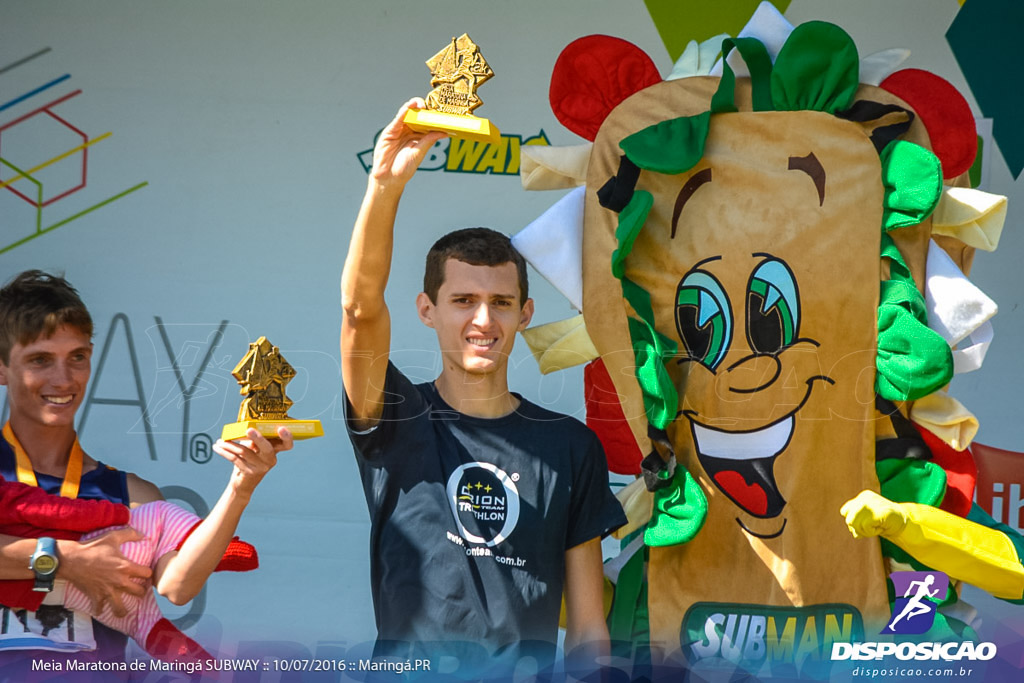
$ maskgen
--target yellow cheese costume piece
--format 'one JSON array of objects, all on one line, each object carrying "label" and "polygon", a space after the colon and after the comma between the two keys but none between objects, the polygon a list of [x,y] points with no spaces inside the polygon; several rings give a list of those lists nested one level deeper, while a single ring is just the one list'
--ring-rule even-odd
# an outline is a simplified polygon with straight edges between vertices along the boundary
[{"label": "yellow cheese costume piece", "polygon": [[915,401],[910,411],[910,420],[926,428],[955,450],[962,451],[969,447],[977,433],[979,426],[977,418],[956,399],[942,392],[936,392]]},{"label": "yellow cheese costume piece", "polygon": [[653,513],[654,494],[647,489],[643,479],[636,479],[616,493],[616,497],[622,506],[627,517],[627,524],[612,533],[613,538],[624,539],[648,523]]},{"label": "yellow cheese costume piece", "polygon": [[951,577],[974,585],[1002,599],[1020,599],[1024,594],[1024,571],[1014,545],[1003,533],[980,525],[930,506],[911,503],[895,503],[871,491],[864,490],[840,509],[854,538],[882,536],[912,555],[918,561]]},{"label": "yellow cheese costume piece", "polygon": [[969,246],[988,251],[994,251],[997,247],[1007,213],[1007,197],[988,193],[976,189],[949,187],[945,190],[932,218],[933,223],[932,230],[934,234],[945,235],[957,238]]},{"label": "yellow cheese costume piece", "polygon": [[887,77],[897,70],[900,66],[910,55],[910,50],[903,48],[888,48],[863,57],[860,61],[860,79],[862,83],[877,86]]},{"label": "yellow cheese costume piece", "polygon": [[521,148],[521,163],[520,174],[522,186],[526,190],[548,190],[572,188],[583,184],[586,178],[586,171],[592,147],[591,142],[582,145],[557,147],[544,145],[526,146]]},{"label": "yellow cheese costume piece", "polygon": [[546,374],[585,363],[597,357],[598,353],[588,335],[582,314],[571,318],[527,329],[521,333],[538,363],[542,374]]},{"label": "yellow cheese costume piece", "polygon": [[674,64],[672,72],[664,80],[675,80],[688,77],[709,75],[720,54],[723,39],[728,38],[728,34],[718,34],[699,43],[692,39]]}]

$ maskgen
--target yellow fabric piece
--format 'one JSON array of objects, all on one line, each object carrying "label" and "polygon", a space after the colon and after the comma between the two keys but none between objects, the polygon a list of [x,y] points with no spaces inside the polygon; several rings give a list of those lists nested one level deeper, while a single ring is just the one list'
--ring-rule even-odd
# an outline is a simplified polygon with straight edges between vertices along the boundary
[{"label": "yellow fabric piece", "polygon": [[920,562],[953,578],[972,584],[999,598],[1020,599],[1024,594],[1024,570],[1012,542],[1002,533],[933,507],[912,503],[897,504],[867,489],[841,507],[840,511],[854,537],[883,536],[910,554]]},{"label": "yellow fabric piece", "polygon": [[526,190],[549,190],[573,188],[584,184],[592,146],[592,142],[575,146],[564,146],[530,145],[521,147],[520,152],[521,163],[520,172],[522,187]]},{"label": "yellow fabric piece", "polygon": [[1007,196],[987,193],[979,190],[967,188],[946,187],[932,218],[933,225],[932,230],[933,234],[945,235],[956,238],[970,246],[987,251],[993,251],[997,248],[1007,213]]},{"label": "yellow fabric piece", "polygon": [[546,374],[585,363],[598,357],[598,353],[586,330],[582,314],[572,318],[527,329],[521,333],[538,363],[542,374]]},{"label": "yellow fabric piece", "polygon": [[900,48],[888,48],[862,57],[860,61],[860,79],[861,83],[878,86],[883,80],[897,70],[900,66],[911,54],[910,49]]},{"label": "yellow fabric piece", "polygon": [[617,492],[616,496],[623,508],[627,518],[627,523],[612,533],[613,537],[621,540],[645,525],[650,520],[653,510],[654,495],[646,487],[643,479],[637,479]]},{"label": "yellow fabric piece", "polygon": [[702,41],[691,40],[675,63],[672,72],[665,80],[672,80],[694,76],[701,76],[708,75],[712,70],[721,52],[721,46],[723,39],[730,37],[727,33],[722,33]]},{"label": "yellow fabric piece", "polygon": [[914,402],[910,412],[911,420],[929,430],[955,450],[962,451],[969,447],[977,433],[979,426],[978,419],[956,399],[942,392],[935,392]]}]

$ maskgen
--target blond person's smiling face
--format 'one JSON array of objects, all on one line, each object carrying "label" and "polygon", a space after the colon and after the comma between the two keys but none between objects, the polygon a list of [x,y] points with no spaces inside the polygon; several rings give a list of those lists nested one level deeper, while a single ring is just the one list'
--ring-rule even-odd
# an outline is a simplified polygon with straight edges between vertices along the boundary
[{"label": "blond person's smiling face", "polygon": [[12,346],[8,363],[0,362],[0,385],[6,386],[12,425],[73,426],[75,414],[83,399],[91,371],[92,344],[89,336],[73,326],[61,325],[50,337],[40,337],[26,344],[16,343]]}]

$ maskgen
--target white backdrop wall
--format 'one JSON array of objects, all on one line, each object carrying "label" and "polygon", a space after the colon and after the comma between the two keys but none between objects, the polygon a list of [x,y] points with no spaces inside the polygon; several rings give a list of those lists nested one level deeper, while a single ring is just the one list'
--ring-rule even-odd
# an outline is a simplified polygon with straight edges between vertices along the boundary
[{"label": "white backdrop wall", "polygon": [[[207,646],[228,655],[249,651],[322,654],[373,640],[375,630],[369,593],[367,512],[340,412],[338,276],[367,176],[359,157],[403,100],[429,89],[425,62],[454,34],[470,33],[498,75],[479,91],[486,104],[479,112],[522,141],[543,134],[555,146],[582,142],[554,119],[547,102],[548,79],[560,49],[579,36],[602,32],[631,40],[649,53],[665,76],[671,62],[642,1],[374,2],[241,0],[158,2],[130,0],[0,0],[0,68],[36,55],[0,74],[0,127],[25,116],[24,122],[0,130],[0,156],[19,159],[22,170],[74,146],[112,132],[89,148],[85,186],[37,210],[22,197],[0,189],[0,280],[31,267],[64,272],[82,293],[96,321],[93,381],[80,432],[88,453],[163,486],[168,496],[201,508],[214,502],[231,468],[204,447],[234,417],[240,397],[230,371],[251,340],[265,334],[299,371],[289,388],[296,417],[322,419],[327,437],[297,445],[263,483],[240,526],[240,534],[259,548],[262,568],[252,574],[213,576],[203,597],[186,608],[165,607]],[[407,189],[397,226],[397,247],[388,298],[392,310],[394,359],[422,381],[439,372],[434,335],[416,320],[412,302],[420,287],[423,257],[432,240],[455,226],[486,225],[513,234],[555,201],[561,193],[525,193],[514,173],[458,173],[442,169],[420,173]],[[981,442],[1023,451],[1015,393],[1023,365],[1017,340],[1024,332],[1019,269],[1024,237],[1017,228],[1024,201],[999,154],[994,154],[988,191],[1011,195],[1011,208],[1001,248],[976,258],[973,279],[1000,304],[995,340],[984,369],[955,379],[954,392],[982,421]],[[847,28],[863,54],[899,45],[913,50],[907,64],[944,75],[972,99],[943,35],[960,5],[954,0],[794,0],[786,13],[792,23],[824,18]],[[582,372],[577,369],[542,378],[521,341],[512,360],[514,388],[541,404],[582,417]],[[42,183],[45,201],[81,185],[81,152],[30,175]],[[558,320],[572,313],[565,299],[535,275],[536,323]],[[79,89],[44,115],[26,116]],[[11,186],[30,194],[40,188],[23,180]],[[59,226],[19,245],[36,230]],[[443,148],[431,164],[446,164]]]}]

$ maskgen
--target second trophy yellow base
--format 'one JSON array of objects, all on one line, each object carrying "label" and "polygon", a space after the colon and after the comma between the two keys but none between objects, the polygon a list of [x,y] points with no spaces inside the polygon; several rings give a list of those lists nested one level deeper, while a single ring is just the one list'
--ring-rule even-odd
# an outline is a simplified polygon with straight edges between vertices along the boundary
[{"label": "second trophy yellow base", "polygon": [[278,427],[283,426],[290,430],[295,440],[312,438],[323,436],[323,429],[320,420],[250,420],[228,424],[224,426],[221,437],[224,441],[245,438],[249,428],[256,428],[264,437],[276,438]]},{"label": "second trophy yellow base", "polygon": [[451,136],[473,141],[496,143],[500,141],[501,135],[500,130],[487,119],[469,115],[450,114],[426,109],[421,110],[409,110],[404,118],[404,122],[413,130],[424,133],[434,131],[446,132]]}]

